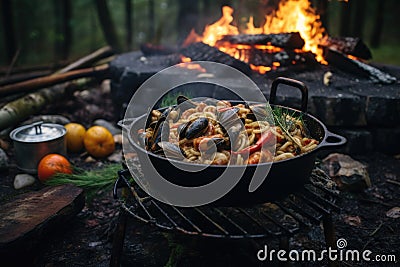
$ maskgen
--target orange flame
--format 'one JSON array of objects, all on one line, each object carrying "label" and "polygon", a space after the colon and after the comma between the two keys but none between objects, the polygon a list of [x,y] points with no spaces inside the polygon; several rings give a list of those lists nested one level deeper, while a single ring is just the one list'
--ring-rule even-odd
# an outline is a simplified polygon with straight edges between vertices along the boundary
[{"label": "orange flame", "polygon": [[181,61],[182,63],[177,66],[191,70],[194,70],[204,73],[208,72],[199,64],[192,63],[190,64],[184,64],[187,63],[192,62],[192,59],[189,57],[181,56]]},{"label": "orange flame", "polygon": [[309,0],[288,0],[280,3],[279,8],[273,16],[266,16],[266,21],[262,28],[263,28],[263,33],[268,34],[272,33],[293,32],[299,32],[301,36],[305,41],[304,50],[313,52],[316,56],[316,58],[319,62],[324,63],[323,53],[322,49],[317,46],[325,35],[325,30],[323,27],[319,16],[311,6]]},{"label": "orange flame", "polygon": [[[244,33],[249,34],[263,34],[294,32],[299,32],[305,43],[302,51],[310,51],[314,53],[318,61],[323,64],[327,64],[323,57],[323,50],[317,46],[325,35],[325,31],[319,19],[319,16],[311,6],[309,0],[287,0],[281,2],[277,11],[272,14],[265,17],[265,24],[259,28],[254,26],[253,17],[250,17]],[[226,35],[234,35],[239,34],[238,27],[231,25],[233,18],[233,9],[225,5],[222,9],[222,16],[218,21],[213,24],[206,26],[202,36],[195,36],[197,41],[201,41],[211,46],[215,46],[224,52],[236,58],[247,62],[246,57],[243,53],[238,52],[238,49],[246,49],[246,46],[240,47],[235,45],[218,42]],[[266,50],[270,52],[279,51],[282,49],[268,45],[258,45],[257,49]],[[277,67],[275,66],[269,67],[252,65],[252,69],[262,70],[259,73],[268,71]]]},{"label": "orange flame", "polygon": [[230,25],[233,20],[232,13],[233,13],[233,9],[232,8],[228,6],[224,6],[223,8],[222,6],[222,16],[218,21],[213,24],[209,25],[206,26],[204,31],[203,34],[202,42],[203,42],[211,46],[214,46],[217,41],[221,39],[224,35],[234,35],[239,34],[238,28],[232,25]]}]

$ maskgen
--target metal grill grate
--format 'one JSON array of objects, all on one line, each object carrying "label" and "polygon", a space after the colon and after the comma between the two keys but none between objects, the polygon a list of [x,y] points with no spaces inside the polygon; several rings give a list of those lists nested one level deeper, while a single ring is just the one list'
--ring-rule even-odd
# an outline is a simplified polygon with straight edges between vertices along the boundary
[{"label": "metal grill grate", "polygon": [[[135,184],[130,183],[131,176],[128,170],[119,171],[119,183],[123,183],[129,187],[130,194],[121,203],[123,209],[129,214],[139,220],[153,225],[164,231],[176,232],[196,236],[219,238],[257,238],[289,236],[294,234],[303,228],[318,224],[326,217],[341,210],[336,204],[338,193],[335,189],[334,184],[322,170],[315,169],[310,178],[310,183],[306,184],[302,191],[290,195],[283,200],[247,207],[217,207],[207,206],[192,208],[183,208],[171,206],[158,201],[149,196]],[[116,197],[116,189],[118,182],[113,190]]]}]

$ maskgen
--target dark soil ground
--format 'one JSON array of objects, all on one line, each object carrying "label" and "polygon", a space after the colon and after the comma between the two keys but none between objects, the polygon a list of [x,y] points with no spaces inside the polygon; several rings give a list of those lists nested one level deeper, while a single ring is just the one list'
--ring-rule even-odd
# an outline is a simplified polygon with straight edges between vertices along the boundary
[{"label": "dark soil ground", "polygon": [[[373,252],[371,258],[378,254],[394,254],[399,265],[400,260],[400,218],[387,217],[387,212],[394,207],[400,207],[400,158],[377,153],[366,155],[354,155],[353,158],[367,164],[372,186],[360,193],[341,192],[338,204],[343,211],[333,217],[337,238],[344,238],[347,242],[347,249],[369,250]],[[129,218],[121,261],[123,266],[161,266],[168,265],[189,266],[221,265],[225,266],[262,265],[257,261],[256,254],[266,243],[270,249],[278,249],[278,240],[249,240],[235,241],[195,240],[164,233],[154,227],[141,223],[133,218]],[[46,234],[41,245],[34,253],[33,260],[27,266],[109,266],[113,236],[119,213],[119,203],[113,199],[110,191],[101,192],[67,225],[60,226],[60,230]],[[112,121],[116,121],[108,90],[97,87],[78,94],[46,109],[42,114],[61,114],[88,127],[96,119],[101,118]],[[15,195],[44,187],[38,182],[29,187],[17,191],[13,187],[14,175],[20,172],[16,167],[13,148],[11,147],[6,151],[9,156],[11,165],[8,171],[0,173],[0,203],[12,200]],[[321,225],[305,231],[290,239],[291,249],[314,249],[319,253],[325,246]],[[89,169],[99,168],[104,162],[99,161],[88,163],[84,161],[81,155],[69,155],[73,165]],[[347,261],[341,264],[345,266],[364,266],[366,262]],[[320,262],[308,264],[320,266]]]}]

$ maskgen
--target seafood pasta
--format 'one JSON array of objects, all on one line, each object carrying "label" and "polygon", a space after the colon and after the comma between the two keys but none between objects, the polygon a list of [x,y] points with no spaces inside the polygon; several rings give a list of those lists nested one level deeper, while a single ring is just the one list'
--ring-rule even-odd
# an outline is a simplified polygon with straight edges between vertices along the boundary
[{"label": "seafood pasta", "polygon": [[227,101],[206,101],[196,102],[179,95],[176,107],[169,107],[162,112],[158,110],[152,110],[151,115],[145,129],[139,130],[140,139],[148,151],[168,157],[194,163],[223,165],[230,164],[236,165],[255,164],[283,160],[308,152],[316,148],[319,142],[309,136],[307,128],[301,117],[278,107],[268,111],[265,105],[259,104],[253,105],[241,104],[233,105]]}]

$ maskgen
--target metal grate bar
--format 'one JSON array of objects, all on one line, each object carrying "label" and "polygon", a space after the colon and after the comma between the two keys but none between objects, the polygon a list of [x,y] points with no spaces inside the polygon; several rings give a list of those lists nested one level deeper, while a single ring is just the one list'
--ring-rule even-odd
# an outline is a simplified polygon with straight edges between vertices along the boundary
[{"label": "metal grate bar", "polygon": [[227,221],[233,225],[243,233],[243,234],[248,235],[248,232],[245,230],[239,225],[230,218],[223,213],[220,209],[216,208],[213,209],[218,212],[220,216],[227,220]]},{"label": "metal grate bar", "polygon": [[230,233],[221,226],[213,220],[198,208],[194,208],[194,210],[195,210],[200,214],[208,221],[215,226],[218,230],[222,232],[226,235],[230,235],[228,234]]},{"label": "metal grate bar", "polygon": [[303,215],[309,219],[314,223],[319,223],[320,220],[321,219],[314,216],[300,207],[294,202],[292,200],[288,199],[287,202],[290,203],[295,210],[302,215]]},{"label": "metal grate bar", "polygon": [[172,206],[171,206],[178,215],[179,215],[197,231],[201,234],[203,231],[195,224],[188,218],[179,210],[176,207]]},{"label": "metal grate bar", "polygon": [[178,226],[176,222],[159,206],[154,200],[151,200],[151,202],[164,216],[175,228],[178,228]]},{"label": "metal grate bar", "polygon": [[268,214],[263,211],[261,211],[261,214],[265,217],[271,221],[280,228],[284,230],[287,234],[292,234],[293,232],[287,228],[281,223],[280,223],[274,218]]},{"label": "metal grate bar", "polygon": [[279,202],[275,202],[276,205],[288,214],[293,218],[300,224],[304,226],[305,226],[309,227],[310,225],[311,224],[307,223],[295,213],[293,212],[289,209],[280,203]]},{"label": "metal grate bar", "polygon": [[305,187],[305,192],[312,195],[312,197],[318,199],[318,201],[325,203],[323,204],[329,206],[334,210],[339,213],[340,209],[338,206],[331,202],[323,198],[311,190],[309,188]]},{"label": "metal grate bar", "polygon": [[322,206],[307,198],[302,195],[300,195],[296,194],[296,196],[300,198],[306,202],[310,206],[318,211],[322,212],[324,215],[328,215],[332,213],[328,210],[322,207]]},{"label": "metal grate bar", "polygon": [[338,193],[333,192],[332,190],[328,189],[321,185],[317,183],[311,185],[321,190],[333,197],[336,198],[338,197]]},{"label": "metal grate bar", "polygon": [[260,221],[256,219],[248,213],[248,212],[241,208],[238,208],[238,210],[244,214],[259,226],[269,234],[275,236],[277,236],[281,234],[281,232],[273,232],[269,229],[264,226],[266,225],[263,225]]},{"label": "metal grate bar", "polygon": [[142,210],[144,210],[144,211],[148,217],[150,221],[154,222],[155,220],[155,219],[149,212],[147,208],[145,208],[144,204],[143,206],[142,198],[138,196],[137,192],[135,191],[133,187],[130,188],[130,189],[139,205],[141,206]]}]

